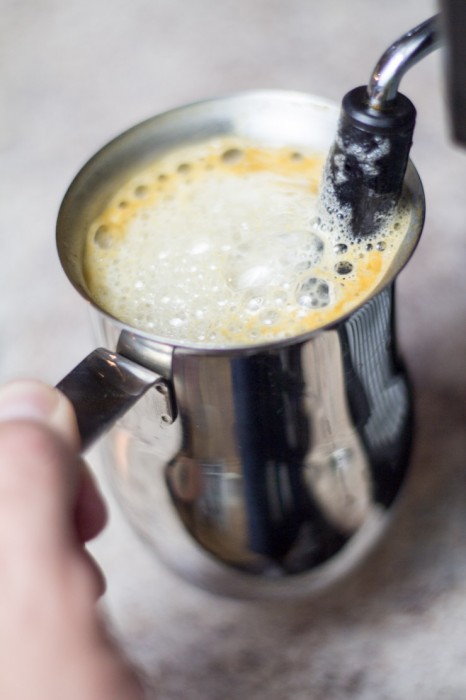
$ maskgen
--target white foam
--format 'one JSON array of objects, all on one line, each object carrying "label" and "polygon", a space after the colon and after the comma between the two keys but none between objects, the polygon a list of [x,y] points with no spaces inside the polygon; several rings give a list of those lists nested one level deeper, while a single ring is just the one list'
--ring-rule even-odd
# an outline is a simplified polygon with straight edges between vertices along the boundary
[{"label": "white foam", "polygon": [[250,344],[292,336],[320,326],[346,312],[374,288],[383,272],[370,270],[376,260],[388,264],[403,234],[388,230],[383,240],[374,240],[372,248],[345,238],[344,227],[338,225],[335,231],[316,217],[316,188],[309,185],[318,177],[321,162],[312,157],[306,172],[306,154],[297,159],[290,150],[287,161],[282,149],[264,151],[271,160],[271,170],[256,167],[258,148],[248,149],[247,144],[216,141],[175,153],[126,185],[90,229],[86,248],[85,271],[90,291],[97,303],[119,319],[141,329],[183,342],[215,346]]}]

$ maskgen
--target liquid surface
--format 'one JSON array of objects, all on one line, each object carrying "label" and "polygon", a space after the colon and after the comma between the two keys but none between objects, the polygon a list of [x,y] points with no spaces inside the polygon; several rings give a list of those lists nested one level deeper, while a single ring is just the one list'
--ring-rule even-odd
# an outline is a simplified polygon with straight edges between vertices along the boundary
[{"label": "liquid surface", "polygon": [[85,247],[84,272],[89,292],[98,305],[120,320],[142,330],[183,343],[219,347],[257,344],[291,337],[319,328],[350,312],[376,289],[394,258],[409,223],[409,208],[405,200],[388,226],[373,239],[354,241],[343,230],[318,216],[318,187],[326,155],[297,152],[288,148],[265,148],[233,138],[223,138],[173,151],[124,185],[89,229]]}]

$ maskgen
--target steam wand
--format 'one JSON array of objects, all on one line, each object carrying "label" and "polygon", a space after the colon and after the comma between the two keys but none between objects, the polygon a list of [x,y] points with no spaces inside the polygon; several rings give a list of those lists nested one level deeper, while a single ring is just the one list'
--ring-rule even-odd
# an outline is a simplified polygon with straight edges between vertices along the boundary
[{"label": "steam wand", "polygon": [[400,198],[414,130],[416,111],[411,101],[397,90],[405,72],[443,43],[438,14],[405,34],[386,50],[375,67],[368,85],[355,88],[344,96],[336,138],[327,161],[321,195],[321,204],[325,216],[333,221],[335,216],[344,217],[344,224],[349,227],[355,238],[374,234],[383,223],[392,213]]}]

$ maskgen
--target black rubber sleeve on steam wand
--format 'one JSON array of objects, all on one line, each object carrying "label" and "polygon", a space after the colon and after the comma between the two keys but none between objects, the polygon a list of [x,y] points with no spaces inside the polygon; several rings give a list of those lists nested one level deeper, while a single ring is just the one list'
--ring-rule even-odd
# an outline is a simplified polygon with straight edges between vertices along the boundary
[{"label": "black rubber sleeve on steam wand", "polygon": [[336,140],[327,162],[327,182],[332,188],[339,209],[350,208],[352,232],[356,237],[374,234],[384,218],[392,212],[400,197],[415,125],[416,111],[410,100],[399,92],[384,110],[368,107],[367,87],[363,86],[354,89],[345,95],[342,102],[342,107]]}]

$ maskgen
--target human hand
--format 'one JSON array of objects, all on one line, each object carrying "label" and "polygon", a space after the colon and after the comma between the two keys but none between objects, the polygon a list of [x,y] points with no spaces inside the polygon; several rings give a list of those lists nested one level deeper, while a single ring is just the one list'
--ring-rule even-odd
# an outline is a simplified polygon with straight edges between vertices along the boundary
[{"label": "human hand", "polygon": [[0,699],[5,700],[141,700],[143,696],[139,682],[108,636],[95,604],[103,589],[103,579],[96,565],[85,549],[84,543],[96,535],[105,525],[105,508],[88,471],[79,456],[79,437],[73,411],[67,399],[58,391],[36,382],[16,382],[0,388]]}]

